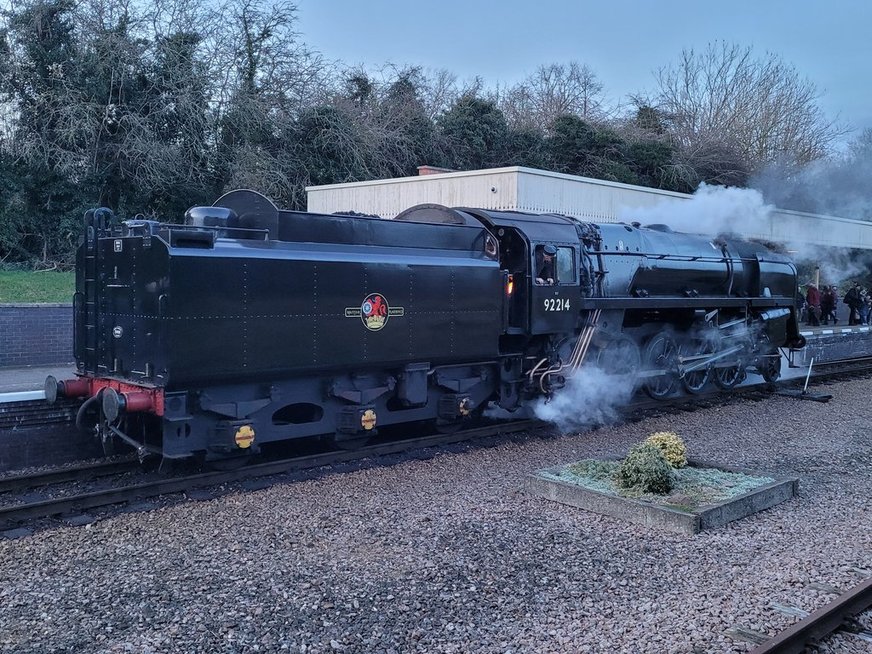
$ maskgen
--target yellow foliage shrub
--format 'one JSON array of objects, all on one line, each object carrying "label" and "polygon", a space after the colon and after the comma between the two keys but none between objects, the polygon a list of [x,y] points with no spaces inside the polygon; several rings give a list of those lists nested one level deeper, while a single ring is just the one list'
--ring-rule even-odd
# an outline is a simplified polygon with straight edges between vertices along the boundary
[{"label": "yellow foliage shrub", "polygon": [[668,463],[674,468],[680,468],[687,465],[687,449],[685,443],[676,433],[665,431],[652,433],[644,442],[653,445],[660,449]]}]

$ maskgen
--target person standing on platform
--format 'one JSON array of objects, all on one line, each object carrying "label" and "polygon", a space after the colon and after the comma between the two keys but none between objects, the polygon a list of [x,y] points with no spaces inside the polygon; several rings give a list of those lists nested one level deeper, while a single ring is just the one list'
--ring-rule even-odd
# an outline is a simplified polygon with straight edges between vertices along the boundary
[{"label": "person standing on platform", "polygon": [[857,325],[859,322],[859,309],[862,301],[859,282],[854,282],[853,287],[845,294],[844,303],[849,307],[850,311],[848,325]]},{"label": "person standing on platform", "polygon": [[867,325],[869,322],[869,295],[866,289],[861,289],[860,294],[860,304],[858,308],[859,318],[859,325]]},{"label": "person standing on platform", "polygon": [[828,326],[830,318],[834,319],[832,324],[836,324],[835,311],[835,303],[833,287],[826,285],[822,288],[821,297],[821,323]]},{"label": "person standing on platform", "polygon": [[821,303],[820,292],[814,284],[810,283],[807,286],[807,294],[806,294],[808,325],[811,326],[820,326],[820,320],[819,320],[821,309]]},{"label": "person standing on platform", "polygon": [[796,298],[797,318],[798,322],[802,323],[806,321],[807,310],[807,306],[805,296],[798,287]]}]

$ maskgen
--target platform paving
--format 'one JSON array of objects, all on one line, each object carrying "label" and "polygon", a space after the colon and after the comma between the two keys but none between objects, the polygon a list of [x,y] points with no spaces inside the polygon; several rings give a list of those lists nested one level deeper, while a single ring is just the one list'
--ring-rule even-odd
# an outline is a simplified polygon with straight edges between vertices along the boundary
[{"label": "platform paving", "polygon": [[4,401],[3,396],[4,394],[43,390],[45,380],[48,375],[53,375],[59,380],[73,378],[75,369],[73,364],[56,364],[49,366],[32,366],[16,368],[0,368],[0,402]]}]

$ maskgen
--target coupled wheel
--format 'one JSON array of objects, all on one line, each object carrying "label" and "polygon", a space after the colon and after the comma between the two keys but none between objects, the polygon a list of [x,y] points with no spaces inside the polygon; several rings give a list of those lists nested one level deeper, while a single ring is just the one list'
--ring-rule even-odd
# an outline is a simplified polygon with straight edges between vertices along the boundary
[{"label": "coupled wheel", "polygon": [[625,335],[610,336],[604,343],[598,345],[594,360],[597,367],[610,375],[635,375],[641,367],[641,355],[639,347],[633,339]]},{"label": "coupled wheel", "polygon": [[655,372],[660,374],[647,377],[644,385],[647,393],[654,399],[664,399],[675,392],[678,382],[677,369],[679,349],[675,340],[670,333],[662,333],[653,336],[649,339],[645,347],[644,356],[645,367],[648,372]]},{"label": "coupled wheel", "polygon": [[733,358],[726,363],[732,363],[735,365],[724,365],[716,366],[713,373],[712,380],[718,388],[728,391],[744,381],[747,377],[744,350],[734,354]]},{"label": "coupled wheel", "polygon": [[746,377],[746,372],[742,366],[730,366],[732,367],[717,368],[713,377],[714,384],[723,390],[729,390],[733,388],[744,381]]},{"label": "coupled wheel", "polygon": [[[684,388],[688,393],[695,394],[701,393],[708,384],[712,376],[712,370],[710,364],[704,367],[687,373],[682,377],[682,384]],[[714,353],[715,349],[714,345],[710,339],[702,338],[692,338],[681,344],[681,352],[682,356],[687,357],[708,356]],[[687,365],[693,365],[695,359],[692,359]]]}]

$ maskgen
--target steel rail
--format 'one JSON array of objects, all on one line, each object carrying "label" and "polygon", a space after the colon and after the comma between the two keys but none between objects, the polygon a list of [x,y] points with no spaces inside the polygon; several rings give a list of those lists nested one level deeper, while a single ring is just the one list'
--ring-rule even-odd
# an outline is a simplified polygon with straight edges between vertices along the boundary
[{"label": "steel rail", "polygon": [[338,464],[356,460],[399,453],[411,450],[450,444],[475,438],[520,431],[542,425],[540,421],[530,420],[517,421],[456,432],[452,434],[440,434],[367,446],[354,450],[341,450],[251,465],[232,471],[214,471],[174,478],[169,478],[122,487],[102,490],[0,508],[0,530],[9,529],[24,521],[50,517],[57,515],[190,490],[198,488]]},{"label": "steel rail", "polygon": [[18,491],[72,481],[85,481],[90,479],[133,471],[139,469],[140,465],[134,458],[129,460],[106,462],[100,462],[36,472],[32,473],[11,475],[0,477],[0,493]]},{"label": "steel rail", "polygon": [[872,605],[872,576],[864,582],[847,591],[834,600],[752,650],[750,654],[798,654],[806,650],[807,645],[818,642],[835,631],[847,620],[864,611]]}]

